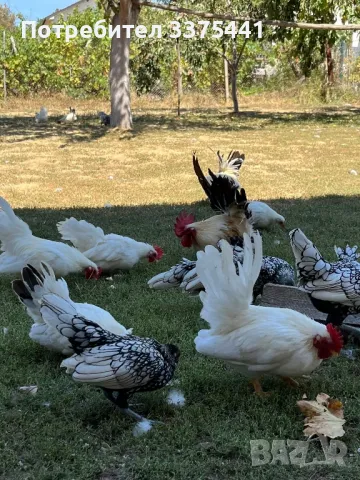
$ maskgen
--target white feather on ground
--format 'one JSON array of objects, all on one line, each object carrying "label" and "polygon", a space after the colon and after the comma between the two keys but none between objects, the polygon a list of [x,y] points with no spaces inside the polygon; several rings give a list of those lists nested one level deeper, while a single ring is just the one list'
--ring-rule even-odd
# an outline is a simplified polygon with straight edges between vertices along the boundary
[{"label": "white feather on ground", "polygon": [[151,430],[153,426],[149,420],[145,419],[135,424],[133,431],[133,436],[137,437],[140,436],[141,436],[147,433]]},{"label": "white feather on ground", "polygon": [[185,397],[183,393],[179,390],[173,389],[169,392],[167,399],[167,403],[174,406],[181,407],[185,406],[186,400],[185,402]]}]

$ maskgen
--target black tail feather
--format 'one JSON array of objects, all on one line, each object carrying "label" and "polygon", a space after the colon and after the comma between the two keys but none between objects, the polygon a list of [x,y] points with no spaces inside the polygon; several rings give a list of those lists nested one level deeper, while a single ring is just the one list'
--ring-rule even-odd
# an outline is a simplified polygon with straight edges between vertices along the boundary
[{"label": "black tail feather", "polygon": [[207,179],[202,171],[195,153],[193,155],[193,164],[194,170],[202,187],[210,202],[211,208],[216,211],[219,211],[223,213],[228,212],[229,208],[235,204],[241,208],[245,208],[247,200],[245,191],[244,189],[238,190],[237,186],[232,179],[226,176],[217,176],[209,169],[209,175],[212,180],[211,182]]},{"label": "black tail feather", "polygon": [[14,292],[19,298],[24,304],[25,299],[26,300],[32,300],[32,297],[23,281],[21,280],[14,280],[12,283],[12,288]]},{"label": "black tail feather", "polygon": [[40,285],[42,285],[44,277],[33,267],[30,265],[25,266],[22,271],[22,278],[24,283],[29,287],[31,291],[34,291],[35,286]]}]

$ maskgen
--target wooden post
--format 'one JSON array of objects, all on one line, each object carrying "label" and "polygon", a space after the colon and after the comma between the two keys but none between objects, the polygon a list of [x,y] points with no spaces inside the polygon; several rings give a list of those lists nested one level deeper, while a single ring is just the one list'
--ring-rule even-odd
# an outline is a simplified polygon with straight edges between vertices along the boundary
[{"label": "wooden post", "polygon": [[182,79],[181,57],[180,46],[180,42],[178,37],[176,40],[177,61],[177,65],[178,69],[177,74],[177,94],[178,98],[177,115],[180,116],[181,112],[181,99],[183,94]]},{"label": "wooden post", "polygon": [[229,101],[230,96],[229,87],[229,73],[228,62],[224,57],[224,77],[225,95],[225,99],[226,105]]},{"label": "wooden post", "polygon": [[[7,98],[7,83],[6,70],[4,66],[3,75],[3,90],[4,102]],[[6,49],[6,32],[4,29],[3,34],[3,49],[5,55]]]}]

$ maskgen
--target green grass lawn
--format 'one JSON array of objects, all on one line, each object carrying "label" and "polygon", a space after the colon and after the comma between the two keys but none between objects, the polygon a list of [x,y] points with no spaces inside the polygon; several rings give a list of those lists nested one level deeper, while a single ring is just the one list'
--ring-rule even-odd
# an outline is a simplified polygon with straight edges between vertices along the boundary
[{"label": "green grass lawn", "polygon": [[[153,109],[135,111],[137,122],[133,134],[123,135],[100,128],[85,103],[81,104],[79,124],[73,127],[59,126],[53,122],[43,127],[35,127],[32,119],[33,105],[14,104],[0,119],[2,156],[0,161],[1,191],[37,235],[57,240],[56,222],[72,215],[100,226],[107,232],[119,233],[162,246],[166,253],[159,264],[141,263],[129,273],[114,277],[114,281],[87,282],[80,276],[69,276],[67,280],[73,300],[91,302],[109,310],[119,321],[139,335],[152,336],[160,341],[179,344],[182,354],[176,377],[186,398],[186,407],[179,409],[166,404],[167,390],[136,395],[134,402],[144,404],[135,408],[140,414],[165,422],[141,438],[132,436],[133,422],[116,411],[100,391],[76,383],[59,368],[61,357],[43,349],[28,338],[30,322],[11,290],[9,276],[1,277],[0,364],[0,478],[6,480],[161,480],[169,479],[222,480],[231,478],[328,480],[360,477],[359,449],[360,445],[359,362],[341,357],[326,362],[296,391],[275,378],[264,379],[264,389],[274,392],[270,398],[257,398],[246,380],[220,362],[196,354],[193,339],[204,324],[199,317],[201,302],[176,290],[160,292],[148,289],[147,280],[157,273],[169,268],[183,256],[194,258],[193,251],[182,249],[172,231],[174,219],[184,206],[200,219],[212,214],[192,171],[191,152],[196,148],[202,166],[215,166],[216,156],[209,148],[226,152],[233,147],[244,151],[247,157],[241,179],[250,199],[264,199],[286,217],[288,228],[301,227],[329,259],[334,259],[333,244],[358,243],[360,177],[347,173],[352,169],[360,171],[360,117],[357,109],[302,111],[294,109],[275,111],[248,108],[240,117],[230,117],[225,110],[215,109],[187,113],[178,121],[172,111]],[[347,469],[334,466],[251,466],[250,440],[303,439],[303,417],[295,404],[305,393],[313,400],[322,391],[344,402],[346,420],[344,441],[350,453],[345,460]],[[264,235],[264,252],[293,262],[287,234],[276,230]],[[18,386],[38,385],[36,396],[20,394]],[[308,461],[314,456],[322,459],[322,452],[313,443]],[[111,203],[113,208],[104,208],[104,203]]]}]

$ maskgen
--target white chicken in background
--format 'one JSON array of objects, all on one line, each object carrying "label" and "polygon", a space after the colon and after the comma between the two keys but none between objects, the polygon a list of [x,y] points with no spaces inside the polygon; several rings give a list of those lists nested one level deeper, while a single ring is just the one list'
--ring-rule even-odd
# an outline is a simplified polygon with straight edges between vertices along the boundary
[{"label": "white chicken in background", "polygon": [[0,254],[0,274],[20,273],[23,267],[29,264],[33,265],[35,268],[39,268],[42,260],[52,267],[57,275],[64,276],[70,273],[74,273],[84,271],[86,278],[99,278],[101,271],[94,262],[90,260],[75,248],[63,243],[40,238],[33,235],[29,227],[24,221],[17,217],[9,204],[4,198],[0,197],[0,233],[1,249],[4,253]]},{"label": "white chicken in background", "polygon": [[40,123],[44,123],[48,121],[48,112],[46,108],[42,106],[39,112],[35,114],[35,121],[37,124]]},{"label": "white chicken in background", "polygon": [[22,270],[22,280],[16,280],[12,282],[12,287],[14,292],[25,306],[28,315],[34,322],[31,328],[29,335],[32,340],[42,346],[67,356],[73,354],[74,350],[69,340],[53,327],[43,321],[40,311],[43,297],[48,294],[54,294],[70,303],[80,315],[97,324],[102,328],[116,335],[120,336],[130,334],[132,329],[128,330],[118,322],[114,318],[110,313],[95,305],[84,303],[75,303],[70,298],[67,284],[64,279],[56,279],[54,272],[49,265],[42,263],[39,272],[29,265]]},{"label": "white chicken in background", "polygon": [[264,230],[271,228],[274,225],[278,225],[285,230],[285,218],[270,207],[270,206],[263,202],[257,201],[250,201],[247,208],[250,215],[250,220],[252,224],[255,229]]},{"label": "white chicken in background", "polygon": [[330,324],[325,326],[296,311],[290,309],[266,307],[252,305],[252,291],[261,269],[262,257],[262,241],[259,234],[253,234],[254,246],[249,235],[244,234],[244,255],[243,264],[238,263],[238,276],[233,260],[233,248],[225,241],[221,241],[221,252],[212,246],[207,246],[204,252],[198,252],[197,273],[206,291],[199,294],[203,305],[201,317],[210,325],[210,329],[199,331],[195,341],[197,351],[202,354],[222,360],[235,367],[242,373],[249,376],[257,394],[264,395],[259,380],[262,375],[267,374],[280,376],[290,384],[297,383],[291,378],[309,374],[320,365],[323,360],[339,353],[343,345],[341,334]]},{"label": "white chicken in background", "polygon": [[69,241],[88,258],[94,262],[105,272],[115,272],[121,270],[129,270],[139,262],[142,258],[147,258],[150,263],[161,259],[163,252],[161,248],[157,246],[151,246],[150,244],[136,241],[128,237],[121,236],[116,234],[109,234],[105,235],[103,230],[84,220],[79,221],[73,217],[57,223],[57,228],[63,239]]},{"label": "white chicken in background", "polygon": [[76,111],[74,108],[70,107],[69,108],[69,112],[65,115],[59,120],[58,119],[58,123],[71,123],[76,121],[77,119]]}]

